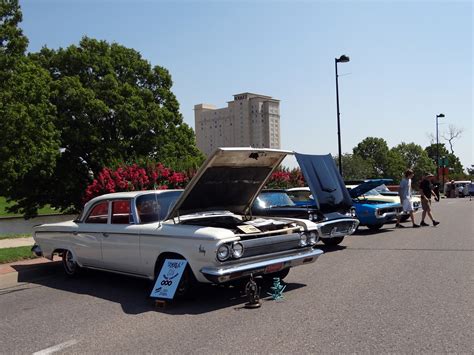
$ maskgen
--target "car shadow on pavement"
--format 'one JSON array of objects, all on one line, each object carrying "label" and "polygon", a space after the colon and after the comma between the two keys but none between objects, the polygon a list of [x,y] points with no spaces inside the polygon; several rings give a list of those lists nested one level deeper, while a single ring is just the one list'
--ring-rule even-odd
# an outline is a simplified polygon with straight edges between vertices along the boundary
[{"label": "car shadow on pavement", "polygon": [[380,229],[376,230],[372,230],[368,228],[358,228],[356,232],[351,235],[350,237],[354,237],[361,236],[378,234],[389,233],[394,231],[395,227],[390,225],[386,226],[385,225]]},{"label": "car shadow on pavement", "polygon": [[[245,282],[242,286],[216,285],[203,285],[196,293],[193,298],[186,300],[178,300],[171,303],[169,307],[162,308],[156,310],[163,313],[174,315],[179,315],[190,314],[194,315],[206,313],[225,308],[231,307],[235,310],[244,310],[248,299],[244,292]],[[259,282],[260,290],[261,303],[272,300],[267,292],[271,293],[272,282],[268,281],[266,282]],[[287,286],[284,290],[283,296],[288,293],[306,286],[305,284],[295,283],[282,283]]]},{"label": "car shadow on pavement", "polygon": [[[39,265],[33,270],[31,266],[18,265],[14,267],[18,273],[18,282],[25,282],[50,288],[77,294],[87,295],[120,304],[125,313],[134,315],[152,311],[158,311],[170,314],[200,314],[214,311],[222,308],[233,307],[237,309],[243,308],[244,304],[248,301],[244,291],[245,282],[238,286],[225,285],[212,285],[204,284],[198,288],[191,299],[173,301],[164,308],[156,308],[155,300],[149,297],[153,284],[147,280],[99,271],[91,270],[86,270],[79,276],[75,278],[68,278],[63,272],[61,262],[52,262]],[[261,287],[260,297],[266,297],[272,285],[270,281],[257,281]],[[307,285],[298,283],[286,283],[285,293],[292,291]]]}]

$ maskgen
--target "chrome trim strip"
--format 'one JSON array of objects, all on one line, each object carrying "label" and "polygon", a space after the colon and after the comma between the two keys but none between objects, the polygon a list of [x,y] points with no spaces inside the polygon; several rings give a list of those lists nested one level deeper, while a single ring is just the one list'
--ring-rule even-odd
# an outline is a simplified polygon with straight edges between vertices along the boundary
[{"label": "chrome trim strip", "polygon": [[[213,276],[221,276],[230,275],[234,273],[238,273],[252,270],[265,268],[267,266],[275,264],[288,262],[301,261],[306,258],[316,258],[323,254],[323,251],[318,249],[312,249],[305,252],[299,252],[289,255],[276,258],[269,259],[256,262],[229,266],[207,267],[202,268],[200,271],[204,276],[208,275],[212,277]],[[315,259],[311,262],[313,262],[317,259]]]}]

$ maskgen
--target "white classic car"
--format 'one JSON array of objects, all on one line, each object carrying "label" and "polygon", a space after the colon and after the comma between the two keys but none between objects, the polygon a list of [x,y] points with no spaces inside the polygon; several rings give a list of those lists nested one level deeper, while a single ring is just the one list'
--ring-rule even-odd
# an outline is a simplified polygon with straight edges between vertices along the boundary
[{"label": "white classic car", "polygon": [[291,267],[314,262],[323,252],[313,247],[318,241],[321,229],[326,223],[316,224],[308,220],[284,218],[256,218],[251,216],[250,207],[272,172],[290,152],[279,150],[243,148],[219,148],[209,157],[184,191],[176,190],[144,191],[115,193],[99,196],[88,202],[80,216],[74,221],[39,225],[34,228],[35,252],[50,259],[56,254],[61,254],[66,275],[74,276],[82,268],[98,269],[151,279],[157,278],[165,259],[184,259],[188,262],[176,294],[185,294],[197,283],[221,283],[260,274],[285,277]]}]

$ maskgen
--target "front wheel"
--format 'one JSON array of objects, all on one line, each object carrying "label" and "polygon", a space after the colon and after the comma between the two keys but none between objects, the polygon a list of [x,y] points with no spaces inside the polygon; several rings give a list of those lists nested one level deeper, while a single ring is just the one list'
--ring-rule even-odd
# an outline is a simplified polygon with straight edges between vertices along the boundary
[{"label": "front wheel", "polygon": [[324,238],[322,238],[323,243],[328,246],[334,246],[338,245],[343,241],[344,237],[343,235],[342,237]]},{"label": "front wheel", "polygon": [[[179,283],[176,290],[174,297],[180,299],[191,299],[198,286],[198,283],[188,263],[186,266]],[[155,283],[160,274],[162,268],[166,259],[162,259],[157,265],[155,271]]]},{"label": "front wheel", "polygon": [[66,275],[70,277],[74,277],[78,275],[80,273],[81,269],[80,267],[75,260],[73,253],[69,250],[67,250],[63,252],[62,257],[62,262],[64,271]]}]

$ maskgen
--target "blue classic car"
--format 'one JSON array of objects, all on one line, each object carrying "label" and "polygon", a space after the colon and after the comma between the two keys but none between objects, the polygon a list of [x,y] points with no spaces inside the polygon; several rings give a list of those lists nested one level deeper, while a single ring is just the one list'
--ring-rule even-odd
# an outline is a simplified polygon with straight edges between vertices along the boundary
[{"label": "blue classic car", "polygon": [[403,211],[400,203],[393,203],[375,199],[373,195],[368,199],[365,194],[379,186],[393,181],[389,179],[373,179],[356,186],[347,186],[350,194],[353,199],[356,215],[360,222],[359,225],[366,226],[372,230],[378,230],[386,223],[395,219],[397,215]]},{"label": "blue classic car", "polygon": [[355,212],[352,206],[352,201],[334,163],[333,158],[329,155],[307,155],[296,153],[295,155],[304,176],[309,185],[307,189],[308,193],[317,196],[317,201],[313,199],[307,203],[294,203],[285,190],[270,190],[262,191],[252,205],[252,215],[257,216],[270,216],[307,219],[317,223],[320,238],[325,245],[338,245],[343,241],[344,237],[353,233],[357,227],[359,222],[355,217]]}]

